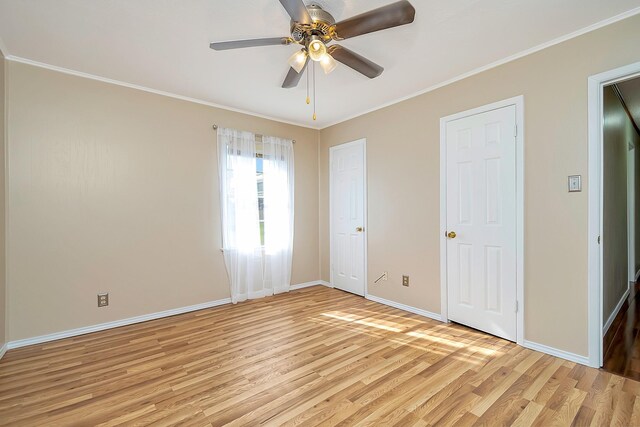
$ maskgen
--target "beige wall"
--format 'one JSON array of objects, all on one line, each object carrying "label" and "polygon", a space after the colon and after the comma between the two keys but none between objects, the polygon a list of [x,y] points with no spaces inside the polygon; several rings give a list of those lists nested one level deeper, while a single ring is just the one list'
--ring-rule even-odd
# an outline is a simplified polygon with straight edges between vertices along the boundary
[{"label": "beige wall", "polygon": [[5,65],[6,61],[4,56],[0,50],[0,347],[7,342],[6,327],[6,270],[5,245],[6,241],[5,236],[5,133],[6,129],[5,120]]},{"label": "beige wall", "polygon": [[[525,95],[525,339],[586,356],[587,349],[587,76],[640,60],[640,15],[626,20],[420,96],[320,131],[307,129],[54,72],[14,62],[7,62],[7,102],[9,118],[7,187],[8,223],[8,339],[16,340],[228,297],[228,284],[221,254],[215,138],[211,123],[296,139],[296,229],[293,283],[329,279],[328,220],[328,147],[363,137],[367,138],[368,183],[369,293],[436,313],[440,311],[439,233],[439,118],[516,95]],[[567,175],[583,174],[583,193],[567,193]],[[110,291],[111,307],[96,308],[96,292]],[[391,279],[374,286],[371,282],[385,270]],[[411,287],[401,287],[401,274],[411,275]]]},{"label": "beige wall", "polygon": [[[8,138],[9,292],[9,340],[16,340],[229,297],[228,282],[222,255],[216,144],[213,124],[295,139],[296,188],[293,284],[318,280],[318,131],[312,130],[60,73],[9,61],[7,90],[10,125]],[[96,293],[110,292],[110,307],[97,309]]]},{"label": "beige wall", "polygon": [[603,212],[603,322],[606,322],[613,312],[616,306],[628,288],[629,280],[628,258],[627,165],[629,153],[629,143],[639,146],[640,140],[620,100],[612,87],[608,86],[604,90],[603,161],[603,193],[604,197]]},{"label": "beige wall", "polygon": [[[329,279],[328,216],[328,147],[363,137],[367,138],[368,200],[368,293],[436,313],[440,312],[439,229],[439,118],[516,95],[525,95],[525,339],[581,355],[587,355],[587,76],[640,60],[640,16],[636,16],[417,97],[322,130],[320,158],[320,199],[321,273],[324,280]],[[568,194],[567,175],[583,175],[583,192]],[[372,281],[386,270],[391,280],[373,286]],[[411,287],[401,287],[401,274],[411,275]]]}]

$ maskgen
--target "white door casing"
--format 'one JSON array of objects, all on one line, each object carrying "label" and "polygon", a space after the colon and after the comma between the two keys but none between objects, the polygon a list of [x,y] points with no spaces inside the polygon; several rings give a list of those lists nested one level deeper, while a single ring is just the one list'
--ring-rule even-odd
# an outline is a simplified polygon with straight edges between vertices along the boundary
[{"label": "white door casing", "polygon": [[588,366],[600,368],[603,363],[603,288],[603,257],[601,241],[603,231],[602,214],[603,202],[603,158],[602,154],[603,134],[603,90],[604,86],[632,78],[640,77],[640,61],[591,76],[588,79],[588,148],[589,152],[588,163],[588,267]]},{"label": "white door casing", "polygon": [[365,139],[330,148],[330,247],[331,282],[333,287],[359,295],[364,296],[366,284],[366,224]]},{"label": "white door casing", "polygon": [[[522,344],[522,308],[518,302],[523,298],[522,214],[523,206],[522,138],[517,125],[522,122],[522,97],[518,97],[441,119],[441,178],[441,220],[442,240],[441,249],[443,317]],[[449,238],[444,234],[454,232]]]},{"label": "white door casing", "polygon": [[636,220],[635,203],[635,181],[636,167],[635,158],[636,148],[631,146],[630,147],[628,153],[627,185],[628,233],[628,260],[629,282],[635,282],[636,278],[635,235]]}]

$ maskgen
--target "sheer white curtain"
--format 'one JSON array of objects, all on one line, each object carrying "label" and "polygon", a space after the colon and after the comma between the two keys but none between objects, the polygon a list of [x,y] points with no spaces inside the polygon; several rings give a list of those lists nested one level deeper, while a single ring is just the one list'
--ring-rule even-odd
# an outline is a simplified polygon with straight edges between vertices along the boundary
[{"label": "sheer white curtain", "polygon": [[279,293],[289,291],[291,280],[292,255],[294,228],[294,162],[293,141],[285,139],[265,136],[263,140],[263,153],[264,211],[264,249],[265,287],[266,293]]},{"label": "sheer white curtain", "polygon": [[254,134],[230,129],[218,128],[218,143],[222,217],[224,258],[230,282],[232,303],[264,295],[264,270],[260,237],[256,168],[256,143]]}]

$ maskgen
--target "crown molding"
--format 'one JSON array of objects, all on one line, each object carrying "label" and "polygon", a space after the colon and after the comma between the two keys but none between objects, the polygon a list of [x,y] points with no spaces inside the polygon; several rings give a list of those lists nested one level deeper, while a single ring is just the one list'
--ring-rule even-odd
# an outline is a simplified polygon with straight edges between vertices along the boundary
[{"label": "crown molding", "polygon": [[640,7],[635,8],[578,30],[507,57],[462,74],[458,76],[400,98],[388,102],[381,105],[350,116],[346,118],[331,123],[322,127],[321,130],[353,119],[367,114],[393,105],[441,88],[475,75],[535,53],[545,49],[572,39],[604,27],[638,14],[640,14]]},{"label": "crown molding", "polygon": [[320,127],[315,127],[302,123],[260,114],[253,112],[223,105],[214,103],[200,99],[185,96],[125,82],[96,75],[53,65],[13,55],[6,55],[5,59],[11,61],[33,66],[61,73],[89,79],[138,90],[163,96],[189,102],[243,114],[276,122],[320,131]]},{"label": "crown molding", "polygon": [[287,120],[210,102],[200,99],[180,95],[143,86],[52,65],[9,54],[10,53],[0,37],[0,50],[4,53],[5,59],[71,75],[90,79],[125,87],[198,104],[231,111],[277,122],[315,130],[322,130],[367,114],[413,98],[449,85],[475,75],[535,53],[545,49],[607,26],[636,15],[640,13],[640,6],[590,25],[573,32],[533,47],[444,81],[413,93],[349,116],[320,127],[312,126],[304,123]]}]

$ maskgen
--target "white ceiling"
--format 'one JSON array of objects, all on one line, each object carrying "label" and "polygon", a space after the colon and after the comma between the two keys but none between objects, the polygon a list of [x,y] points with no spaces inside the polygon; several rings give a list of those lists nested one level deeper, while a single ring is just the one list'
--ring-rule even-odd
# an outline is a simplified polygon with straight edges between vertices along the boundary
[{"label": "white ceiling", "polygon": [[625,103],[636,125],[640,127],[640,77],[636,77],[636,78],[618,83],[617,84]]},{"label": "white ceiling", "polygon": [[[416,9],[416,21],[412,24],[347,40],[341,43],[385,67],[384,73],[372,81],[341,64],[332,74],[324,75],[318,68],[317,91],[318,120],[314,123],[310,109],[305,103],[304,77],[297,89],[282,89],[280,85],[288,69],[287,58],[296,50],[296,46],[277,46],[215,52],[207,47],[211,41],[288,35],[289,18],[278,0],[0,0],[0,37],[9,55],[205,101],[308,126],[321,128],[411,95],[448,80],[638,7],[640,0],[411,0]],[[393,2],[389,0],[316,0],[338,20]]]}]

